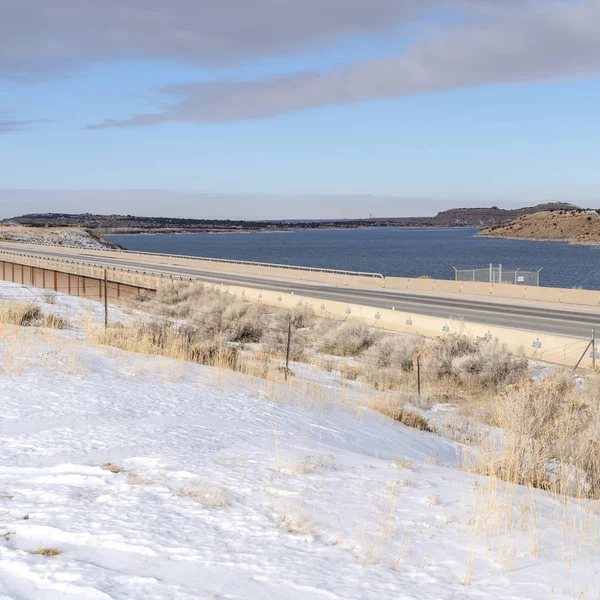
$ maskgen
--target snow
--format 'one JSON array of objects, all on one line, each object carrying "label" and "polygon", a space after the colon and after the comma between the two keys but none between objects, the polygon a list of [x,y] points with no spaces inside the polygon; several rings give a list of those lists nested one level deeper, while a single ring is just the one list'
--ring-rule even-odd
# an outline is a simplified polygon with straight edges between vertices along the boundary
[{"label": "snow", "polygon": [[78,248],[93,249],[104,249],[112,247],[96,239],[88,232],[82,229],[74,228],[67,229],[53,228],[10,227],[5,226],[0,229],[0,239],[15,242],[34,244],[40,244],[54,246],[66,246]]},{"label": "snow", "polygon": [[[0,352],[0,600],[251,599],[445,599],[480,598],[493,599],[598,598],[598,506],[561,500],[547,493],[501,484],[459,469],[462,447],[433,434],[415,431],[360,406],[359,397],[347,402],[347,392],[359,390],[333,375],[295,364],[292,383],[267,382],[202,366],[83,345],[71,332],[58,332],[52,339],[35,331],[4,326]],[[59,295],[45,310],[88,310],[86,301]],[[0,286],[0,294],[12,299],[28,291],[12,284]],[[322,394],[307,401],[308,381],[320,383]],[[39,548],[55,548],[63,553],[53,558],[31,553]]]}]

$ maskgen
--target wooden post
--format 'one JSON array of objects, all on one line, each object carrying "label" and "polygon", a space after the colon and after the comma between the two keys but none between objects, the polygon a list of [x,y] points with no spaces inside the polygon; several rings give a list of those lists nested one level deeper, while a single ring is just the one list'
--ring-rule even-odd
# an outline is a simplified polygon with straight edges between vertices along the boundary
[{"label": "wooden post", "polygon": [[108,326],[108,288],[107,271],[105,268],[104,273],[104,301],[105,323],[105,328],[109,327]]},{"label": "wooden post", "polygon": [[288,323],[288,335],[287,339],[286,358],[285,375],[285,379],[287,382],[289,371],[289,363],[291,344],[291,335],[292,329],[291,314]]}]

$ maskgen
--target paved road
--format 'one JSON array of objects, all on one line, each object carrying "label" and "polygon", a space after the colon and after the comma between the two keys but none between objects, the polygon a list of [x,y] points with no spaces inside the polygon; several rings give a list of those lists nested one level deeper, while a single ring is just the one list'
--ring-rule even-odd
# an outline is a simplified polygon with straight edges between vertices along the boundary
[{"label": "paved road", "polygon": [[[48,250],[28,250],[24,254],[56,257],[84,261],[100,265],[130,268],[177,276],[194,277],[207,281],[287,292],[385,309],[395,308],[405,312],[513,328],[538,332],[588,338],[592,329],[600,330],[600,314],[594,314],[584,307],[579,311],[554,309],[475,300],[389,290],[368,290],[336,287],[300,281],[290,281],[232,273],[222,273],[190,267],[153,264],[151,257],[106,256],[100,257],[76,249],[67,253]],[[19,251],[14,245],[0,245],[0,249]]]}]

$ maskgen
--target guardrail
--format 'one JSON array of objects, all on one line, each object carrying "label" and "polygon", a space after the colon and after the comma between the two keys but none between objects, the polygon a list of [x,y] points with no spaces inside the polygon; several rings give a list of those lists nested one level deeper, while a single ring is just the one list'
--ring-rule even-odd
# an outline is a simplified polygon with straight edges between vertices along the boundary
[{"label": "guardrail", "polygon": [[[44,246],[52,248],[67,248],[79,250],[90,250],[102,252],[117,252],[126,254],[152,256],[167,258],[183,259],[226,264],[272,268],[320,273],[377,279],[385,280],[385,275],[378,273],[342,270],[312,267],[250,261],[204,257],[174,254],[165,254],[141,251],[135,251],[122,249],[96,248],[82,248],[77,246],[67,245],[55,245],[47,243],[35,243],[36,246]],[[18,244],[23,243],[10,240],[0,240],[11,243]]]},{"label": "guardrail", "polygon": [[155,272],[109,265],[104,266],[97,263],[52,257],[28,255],[22,252],[14,252],[6,250],[0,250],[0,255],[14,256],[19,257],[25,257],[30,259],[48,261],[51,263],[57,263],[91,268],[135,275],[180,281],[193,282],[198,282],[201,280],[196,277],[187,277]]}]

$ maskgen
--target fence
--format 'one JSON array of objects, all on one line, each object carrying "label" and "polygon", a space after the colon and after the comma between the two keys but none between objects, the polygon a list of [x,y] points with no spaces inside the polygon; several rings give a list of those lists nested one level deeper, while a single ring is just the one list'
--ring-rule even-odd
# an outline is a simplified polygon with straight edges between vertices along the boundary
[{"label": "fence", "polygon": [[454,267],[456,281],[465,281],[491,283],[499,283],[529,286],[540,286],[540,273],[542,269],[535,271],[530,271],[519,269],[504,268],[501,263],[495,268],[491,263],[488,268],[470,269],[460,270]]}]

